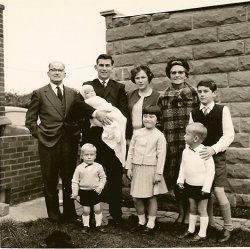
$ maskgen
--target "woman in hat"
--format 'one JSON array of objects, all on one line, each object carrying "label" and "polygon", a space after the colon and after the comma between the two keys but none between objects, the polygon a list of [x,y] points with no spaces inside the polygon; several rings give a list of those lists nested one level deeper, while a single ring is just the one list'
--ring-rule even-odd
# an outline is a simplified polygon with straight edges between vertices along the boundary
[{"label": "woman in hat", "polygon": [[136,84],[138,88],[135,90],[128,93],[128,106],[132,125],[132,129],[130,133],[130,134],[132,138],[132,133],[136,130],[142,128],[143,124],[142,123],[142,109],[147,106],[156,105],[159,99],[160,93],[155,90],[151,89],[150,83],[154,76],[150,69],[147,65],[139,65],[137,66],[131,70],[131,81]]},{"label": "woman in hat", "polygon": [[164,176],[169,190],[173,190],[175,195],[179,210],[179,215],[176,221],[176,224],[188,223],[188,214],[185,218],[188,206],[188,200],[183,193],[181,193],[176,183],[178,176],[180,167],[182,152],[185,147],[184,134],[185,136],[185,129],[189,121],[189,117],[191,110],[199,105],[198,96],[196,90],[186,82],[189,72],[189,64],[184,60],[180,59],[170,60],[166,67],[166,76],[170,79],[171,83],[159,100],[159,105],[163,114],[161,125],[168,144],[166,162],[164,170]]}]

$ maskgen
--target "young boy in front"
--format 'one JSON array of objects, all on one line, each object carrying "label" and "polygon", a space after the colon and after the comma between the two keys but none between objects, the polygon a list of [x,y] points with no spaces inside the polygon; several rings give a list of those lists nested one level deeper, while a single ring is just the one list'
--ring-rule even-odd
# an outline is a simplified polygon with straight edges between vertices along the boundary
[{"label": "young boy in front", "polygon": [[[186,128],[186,133],[184,137],[186,145],[187,145],[182,154],[182,159],[178,178],[177,183],[180,189],[183,189],[188,197],[190,206],[189,222],[189,226],[187,231],[178,238],[185,239],[193,237],[193,241],[198,241],[206,239],[206,232],[209,220],[208,216],[207,209],[208,200],[210,196],[210,192],[214,178],[215,170],[214,162],[212,157],[206,160],[201,158],[199,152],[205,147],[202,143],[206,137],[207,133],[207,130],[203,124],[197,122],[189,124]],[[199,232],[195,237],[195,229],[198,213],[200,216],[200,228]]]},{"label": "young boy in front", "polygon": [[102,219],[102,212],[100,202],[100,195],[106,183],[106,175],[102,166],[98,163],[94,162],[96,157],[96,147],[89,143],[85,143],[81,148],[81,157],[83,161],[75,170],[72,180],[72,198],[76,199],[79,194],[80,198],[80,203],[83,207],[83,213],[82,217],[83,223],[83,233],[89,233],[90,206],[94,206],[94,210],[96,225],[96,229],[101,232],[105,232],[105,228],[101,227]]},{"label": "young boy in front", "polygon": [[[206,139],[202,142],[206,147],[200,152],[201,158],[208,159],[213,156],[215,167],[215,174],[213,186],[213,192],[219,204],[221,213],[224,221],[224,225],[222,233],[217,242],[224,242],[230,239],[233,228],[231,217],[231,211],[230,204],[224,190],[228,183],[227,180],[226,155],[226,150],[234,140],[234,129],[229,109],[227,106],[216,104],[213,99],[217,96],[217,87],[214,81],[210,80],[201,80],[197,86],[198,95],[200,102],[200,107],[194,109],[190,114],[190,123],[195,122],[201,122],[207,129],[208,133]],[[209,213],[210,225],[214,226],[213,216]],[[211,214],[212,212],[212,204],[207,206]]]}]

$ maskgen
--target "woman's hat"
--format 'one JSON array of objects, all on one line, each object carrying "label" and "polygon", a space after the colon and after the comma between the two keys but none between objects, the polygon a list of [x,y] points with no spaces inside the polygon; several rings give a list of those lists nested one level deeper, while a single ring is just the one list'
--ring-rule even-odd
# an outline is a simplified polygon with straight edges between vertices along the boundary
[{"label": "woman's hat", "polygon": [[165,71],[168,78],[170,78],[170,71],[173,66],[178,65],[183,66],[186,70],[186,75],[188,78],[188,73],[190,68],[189,65],[186,60],[180,59],[173,59],[169,61],[166,67]]}]

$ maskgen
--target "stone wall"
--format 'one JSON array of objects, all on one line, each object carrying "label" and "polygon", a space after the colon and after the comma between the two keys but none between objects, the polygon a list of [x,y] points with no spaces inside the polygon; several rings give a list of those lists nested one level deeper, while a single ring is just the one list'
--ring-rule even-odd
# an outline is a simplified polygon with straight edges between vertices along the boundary
[{"label": "stone wall", "polygon": [[169,80],[165,74],[166,62],[174,57],[187,59],[191,67],[189,82],[195,86],[200,79],[210,78],[216,82],[219,88],[218,101],[230,107],[233,119],[236,135],[233,143],[227,152],[228,178],[230,185],[226,190],[233,206],[250,206],[250,144],[249,140],[250,130],[250,2],[186,10],[131,16],[117,16],[116,11],[104,11],[100,13],[106,18],[106,29],[107,53],[112,54],[115,62],[114,78],[126,85],[126,89],[131,91],[135,86],[130,80],[130,71],[133,65],[144,63],[149,65],[155,76],[152,82],[152,87],[162,92],[169,84]]},{"label": "stone wall", "polygon": [[4,202],[14,204],[33,199],[42,196],[43,185],[42,181],[38,151],[37,147],[38,147],[37,139],[35,139],[30,135],[21,135],[15,136],[0,137],[0,170],[1,168],[0,177],[0,188],[2,193],[5,193],[5,198]]}]

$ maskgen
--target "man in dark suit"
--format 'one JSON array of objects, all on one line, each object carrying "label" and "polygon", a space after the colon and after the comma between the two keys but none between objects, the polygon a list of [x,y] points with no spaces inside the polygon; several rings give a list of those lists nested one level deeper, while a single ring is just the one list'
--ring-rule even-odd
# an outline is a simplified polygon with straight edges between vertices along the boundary
[{"label": "man in dark suit", "polygon": [[[121,209],[122,205],[122,182],[123,168],[121,163],[116,156],[114,151],[102,141],[102,137],[103,127],[91,127],[85,123],[83,135],[83,143],[88,142],[94,144],[97,148],[97,156],[96,161],[103,165],[106,171],[107,177],[107,193],[109,205],[109,212],[113,219],[116,224],[122,224],[122,213]],[[102,54],[97,57],[95,68],[98,74],[98,78],[87,82],[83,83],[83,85],[87,84],[92,85],[97,95],[103,98],[121,111],[124,116],[128,118],[127,98],[124,84],[119,83],[111,79],[110,78],[113,68],[113,61],[112,57],[106,54]]]},{"label": "man in dark suit", "polygon": [[[48,77],[51,79],[49,84],[33,92],[30,104],[26,116],[26,126],[34,137],[38,139],[38,149],[44,186],[44,193],[48,216],[50,221],[58,221],[62,218],[66,221],[74,221],[77,217],[74,204],[74,200],[70,198],[71,194],[71,182],[77,161],[77,156],[80,133],[79,128],[73,118],[76,111],[80,114],[90,117],[94,114],[95,109],[86,104],[80,99],[80,95],[74,90],[63,85],[63,80],[66,76],[65,69],[65,65],[61,62],[54,61],[49,64]],[[63,216],[61,216],[59,208],[59,200],[57,187],[59,175],[62,179],[63,199]],[[96,112],[95,117],[105,124],[105,116],[100,112]],[[41,123],[37,123],[39,117]]]}]

